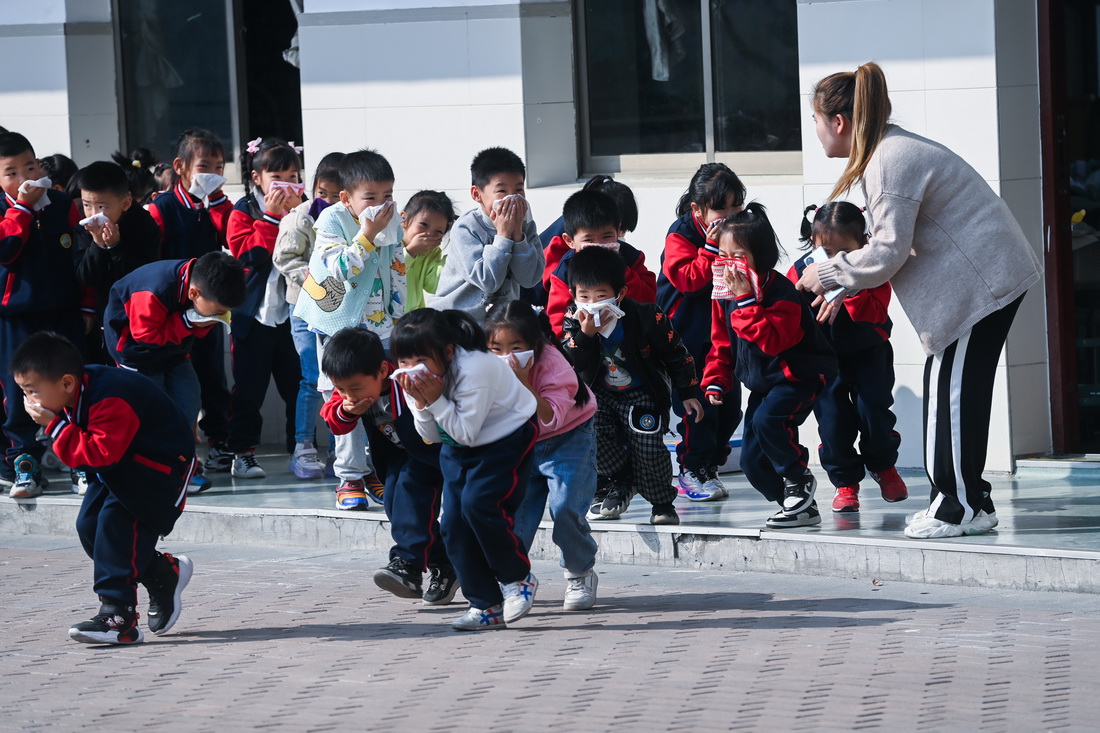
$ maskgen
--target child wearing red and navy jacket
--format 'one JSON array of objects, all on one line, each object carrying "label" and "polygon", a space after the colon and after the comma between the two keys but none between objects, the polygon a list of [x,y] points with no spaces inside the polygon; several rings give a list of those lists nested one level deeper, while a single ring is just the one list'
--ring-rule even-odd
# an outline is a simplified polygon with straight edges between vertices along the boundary
[{"label": "child wearing red and navy jacket", "polygon": [[[814,407],[820,435],[819,458],[835,488],[833,512],[855,512],[859,510],[859,483],[869,472],[887,502],[898,502],[908,497],[907,487],[895,468],[901,438],[895,429],[896,417],[892,411],[894,378],[893,353],[889,338],[892,326],[888,311],[892,287],[888,283],[846,296],[835,320],[819,326],[837,354],[838,374],[828,382]],[[787,275],[796,284],[812,256],[822,254],[827,257],[861,248],[867,241],[866,221],[860,209],[850,202],[830,202],[821,207],[811,206],[804,211],[802,239],[812,251],[796,262]],[[817,211],[811,224],[810,211]]]},{"label": "child wearing red and navy jacket", "polygon": [[[198,258],[208,253],[221,251],[227,242],[225,237],[232,204],[223,192],[225,155],[222,143],[211,131],[199,128],[190,128],[182,133],[177,140],[172,167],[178,179],[176,185],[154,198],[147,209],[162,230],[160,258],[172,260]],[[225,338],[220,335],[196,341],[191,357],[200,384],[202,419],[199,425],[211,446],[204,468],[211,471],[229,471],[232,457],[225,446],[230,398],[225,367]]]},{"label": "child wearing red and navy jacket", "polygon": [[291,330],[289,304],[286,297],[286,281],[272,263],[280,220],[303,200],[304,185],[300,184],[301,161],[295,149],[281,139],[257,139],[249,142],[242,168],[250,173],[245,185],[249,192],[236,203],[229,220],[228,242],[231,253],[245,265],[247,275],[245,300],[234,314],[231,329],[234,386],[232,393],[227,448],[233,454],[232,475],[237,478],[263,478],[266,474],[255,458],[255,450],[260,441],[262,429],[261,409],[272,377],[284,403],[286,451],[293,454],[295,441],[295,413],[301,369]]},{"label": "child wearing red and navy jacket", "polygon": [[178,406],[148,378],[127,370],[95,365],[85,367],[79,351],[63,337],[49,331],[31,335],[17,350],[9,366],[23,392],[25,409],[53,440],[53,448],[62,463],[88,475],[88,487],[75,524],[79,539],[94,565],[94,589],[102,603],[98,615],[69,629],[69,636],[76,641],[98,644],[131,644],[143,641],[136,608],[138,582],[146,586],[150,597],[147,628],[157,635],[170,631],[180,615],[182,591],[191,577],[192,563],[186,558],[156,551],[157,538],[170,533],[184,508],[188,483],[197,464],[192,430]]},{"label": "child wearing red and navy jacket", "polygon": [[[73,229],[81,217],[72,201],[61,192],[29,184],[44,177],[30,142],[17,132],[0,133],[0,187],[4,191],[0,206],[0,364],[6,364],[18,346],[31,334],[43,330],[58,331],[76,343],[83,343],[85,328],[81,318],[82,308],[89,329],[93,319],[94,294],[80,286],[76,276]],[[45,483],[39,465],[46,448],[36,440],[37,428],[21,406],[18,387],[9,371],[0,377],[3,396],[3,432],[8,441],[0,468],[0,485],[10,486],[12,498],[30,498],[40,495]]]},{"label": "child wearing red and navy jacket", "polygon": [[814,315],[792,283],[773,269],[779,260],[779,242],[762,206],[754,201],[716,226],[711,236],[718,244],[725,270],[722,283],[734,297],[713,300],[712,346],[708,356],[703,381],[708,401],[715,405],[727,400],[735,378],[749,389],[740,465],[750,483],[768,500],[778,503],[781,509],[766,521],[769,528],[780,528],[815,525],[821,522],[814,496],[816,481],[808,467],[808,450],[797,442],[798,428],[805,421],[825,384],[837,371],[835,354],[815,322]]},{"label": "child wearing red and navy jacket", "polygon": [[[657,281],[657,304],[669,317],[695,362],[700,382],[710,345],[711,319],[712,264],[717,255],[717,247],[708,241],[708,231],[729,214],[741,210],[746,194],[745,187],[733,171],[722,163],[708,163],[698,168],[677,207],[678,218],[669,229],[661,259],[661,269]],[[680,419],[678,429],[681,439],[677,446],[679,494],[693,501],[719,500],[729,495],[718,476],[718,471],[725,463],[731,451],[730,440],[742,417],[739,386],[733,385],[727,399],[716,405],[703,400],[704,417],[700,423],[687,419],[679,405],[673,406]]]},{"label": "child wearing red and navy jacket", "polygon": [[[362,421],[367,430],[371,456],[377,472],[384,482],[384,509],[390,522],[393,541],[389,565],[375,572],[374,579],[379,587],[400,597],[422,598],[427,605],[445,605],[450,603],[458,589],[457,577],[446,553],[439,526],[443,480],[439,465],[440,444],[426,443],[419,435],[404,392],[395,380],[389,379],[394,367],[386,358],[380,337],[367,329],[347,328],[336,333],[326,344],[321,367],[334,385],[333,397],[322,407],[321,415],[332,432],[338,435],[350,433]],[[357,508],[366,509],[366,497],[361,489],[341,487],[341,491],[360,494],[354,497],[337,496],[337,508],[346,509],[340,502],[346,498],[357,499]],[[422,581],[424,571],[430,572],[429,588],[423,592]]]}]

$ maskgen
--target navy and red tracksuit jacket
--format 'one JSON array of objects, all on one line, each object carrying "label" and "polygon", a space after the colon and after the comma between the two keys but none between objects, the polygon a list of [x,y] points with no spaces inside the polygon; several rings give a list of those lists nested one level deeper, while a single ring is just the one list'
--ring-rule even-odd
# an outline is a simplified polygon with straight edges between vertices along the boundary
[{"label": "navy and red tracksuit jacket", "polygon": [[412,459],[432,467],[438,471],[441,443],[427,444],[417,432],[412,412],[408,409],[404,392],[394,380],[390,380],[390,397],[389,414],[382,414],[380,406],[374,404],[362,417],[346,413],[342,408],[343,397],[336,390],[321,409],[321,416],[334,435],[343,435],[351,432],[361,420],[365,423],[369,437],[376,439],[376,433],[402,449]]},{"label": "navy and red tracksuit jacket", "polygon": [[[880,286],[860,291],[844,298],[843,307],[832,324],[818,324],[837,355],[861,351],[880,345],[890,339],[892,324],[888,312],[892,289],[887,281]],[[807,265],[806,260],[809,253],[794,264],[788,273],[788,280],[797,283]]]},{"label": "navy and red tracksuit jacket", "polygon": [[188,259],[197,258],[207,253],[221,250],[225,245],[225,234],[232,205],[223,193],[217,200],[211,200],[208,209],[202,201],[193,196],[178,183],[174,188],[157,196],[147,209],[162,231],[160,259]]},{"label": "navy and red tracksuit jacket", "polygon": [[712,264],[718,254],[717,244],[707,242],[705,227],[697,215],[690,211],[673,222],[668,231],[661,259],[661,270],[657,280],[657,304],[671,318],[673,325],[693,354],[699,352],[709,340],[711,328],[711,295],[713,284]]},{"label": "navy and red tracksuit jacket", "polygon": [[184,507],[188,483],[196,466],[194,436],[180,408],[146,376],[121,369],[94,365],[87,366],[72,406],[64,409],[47,427],[46,432],[53,440],[53,449],[64,465],[87,473],[90,479],[101,481],[136,519],[149,525],[161,536],[170,533]]},{"label": "navy and red tracksuit jacket", "polygon": [[[568,266],[575,252],[561,237],[554,237],[545,250],[547,265],[543,280],[548,293],[546,311],[554,331],[559,338],[564,337],[563,322],[566,310],[573,300],[568,281]],[[655,303],[657,290],[657,278],[645,265],[644,253],[627,243],[620,241],[619,253],[626,263],[626,296],[638,302],[647,303]]]},{"label": "navy and red tracksuit jacket", "polygon": [[702,382],[707,392],[730,392],[735,378],[753,392],[763,393],[784,382],[811,382],[819,384],[837,374],[836,355],[818,326],[813,313],[794,284],[777,272],[769,271],[762,286],[762,301],[757,301],[753,293],[734,299],[712,301],[711,345]]},{"label": "navy and red tracksuit jacket", "polygon": [[185,312],[193,306],[188,297],[191,272],[195,259],[187,260],[164,260],[143,266],[117,281],[112,288],[104,318],[105,343],[111,356],[121,366],[147,373],[162,372],[189,358],[194,337],[206,335],[216,324],[196,325],[186,319]]},{"label": "navy and red tracksuit jacket", "polygon": [[50,204],[36,213],[5,194],[0,201],[0,317],[53,313],[83,309],[89,313],[94,311],[94,292],[80,285],[76,273],[76,251],[74,247],[73,232],[82,215],[69,197],[59,191],[47,190],[44,195],[49,196]]},{"label": "navy and red tracksuit jacket", "polygon": [[227,239],[231,254],[244,264],[246,275],[246,294],[244,302],[234,310],[234,317],[238,320],[234,333],[240,333],[240,327],[245,325],[244,318],[254,319],[262,302],[268,279],[273,267],[272,258],[282,216],[266,211],[261,212],[253,195],[250,193],[240,199],[232,209],[228,222]]}]

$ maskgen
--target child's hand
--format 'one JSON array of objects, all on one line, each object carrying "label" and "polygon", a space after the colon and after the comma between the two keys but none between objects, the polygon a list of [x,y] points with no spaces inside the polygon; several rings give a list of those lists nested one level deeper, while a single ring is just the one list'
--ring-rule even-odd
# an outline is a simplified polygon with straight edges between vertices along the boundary
[{"label": "child's hand", "polygon": [[597,328],[595,324],[595,317],[586,311],[579,309],[574,313],[581,327],[581,331],[587,336],[591,337],[595,336],[597,332]]},{"label": "child's hand", "polygon": [[426,407],[427,403],[421,390],[408,373],[403,373],[396,376],[396,380],[401,388],[410,396],[414,399],[415,407],[422,410]]},{"label": "child's hand", "polygon": [[120,232],[117,226],[109,221],[101,226],[94,223],[85,225],[85,229],[89,232],[97,246],[107,249],[117,245],[120,239]]},{"label": "child's hand", "polygon": [[23,203],[29,208],[33,208],[46,193],[46,189],[35,186],[29,186],[27,192],[18,192],[17,202]]},{"label": "child's hand", "polygon": [[271,188],[264,197],[265,208],[271,213],[277,216],[283,216],[292,208],[288,199],[287,192],[284,188]]},{"label": "child's hand", "polygon": [[703,418],[703,407],[697,398],[687,398],[683,403],[685,417],[694,415],[696,423],[701,422]]},{"label": "child's hand", "polygon": [[493,220],[498,233],[502,236],[514,240],[515,231],[517,226],[517,221],[521,226],[523,219],[522,214],[517,214],[519,208],[517,199],[508,199],[503,201]]},{"label": "child's hand", "polygon": [[442,378],[432,373],[419,372],[412,377],[426,405],[430,405],[440,398],[444,389],[444,382]]},{"label": "child's hand", "polygon": [[384,231],[392,220],[396,206],[391,204],[383,209],[372,221],[364,216],[361,225],[360,234],[373,244],[377,235]]},{"label": "child's hand", "polygon": [[752,292],[751,284],[747,277],[734,267],[731,266],[726,268],[725,277],[726,284],[736,297],[741,297]]},{"label": "child's hand", "polygon": [[840,311],[844,308],[843,303],[845,299],[846,295],[841,295],[831,302],[826,302],[823,295],[819,295],[812,303],[812,307],[816,307],[820,305],[817,316],[817,321],[822,324],[827,323],[832,324],[838,316]]},{"label": "child's hand", "polygon": [[706,392],[707,401],[712,405],[723,405],[723,395],[719,392],[710,391]]},{"label": "child's hand", "polygon": [[512,233],[509,237],[514,241],[522,241],[525,239],[524,226],[529,205],[525,198],[518,197],[511,200],[514,205],[514,209],[516,214],[516,222]]},{"label": "child's hand", "polygon": [[47,427],[58,416],[53,412],[32,401],[24,396],[24,408],[27,413],[35,423],[43,427]]},{"label": "child's hand", "polygon": [[507,360],[508,365],[510,366],[516,376],[522,384],[530,390],[531,388],[529,377],[531,369],[534,363],[534,359],[531,359],[526,366],[521,366],[516,358],[514,354],[510,354]]},{"label": "child's hand", "polygon": [[377,400],[375,397],[367,397],[356,401],[352,401],[346,398],[342,401],[341,408],[345,413],[352,415],[360,416],[366,413]]}]

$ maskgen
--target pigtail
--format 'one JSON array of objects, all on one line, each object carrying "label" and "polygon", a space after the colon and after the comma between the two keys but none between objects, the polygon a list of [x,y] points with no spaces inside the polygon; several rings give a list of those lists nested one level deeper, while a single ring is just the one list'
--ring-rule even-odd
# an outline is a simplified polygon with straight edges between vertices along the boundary
[{"label": "pigtail", "polygon": [[140,204],[145,203],[150,194],[156,190],[156,180],[154,176],[154,168],[158,165],[153,152],[147,148],[137,148],[128,155],[118,151],[112,154],[112,160],[122,168],[126,174],[130,192],[135,202]]},{"label": "pigtail", "polygon": [[800,226],[800,240],[803,244],[803,249],[808,250],[813,248],[812,236],[813,230],[813,220],[810,219],[809,212],[817,212],[819,207],[815,204],[811,204],[804,209],[803,215],[803,219]]},{"label": "pigtail", "polygon": [[261,216],[262,214],[255,195],[252,177],[252,173],[261,173],[266,170],[280,171],[294,169],[298,171],[299,181],[302,177],[302,162],[295,146],[280,138],[262,138],[258,137],[248,142],[241,156],[242,181],[250,201]]},{"label": "pigtail", "polygon": [[470,315],[462,311],[453,309],[440,312],[440,320],[445,329],[447,336],[444,343],[449,343],[469,351],[487,352],[486,339],[484,331]]}]

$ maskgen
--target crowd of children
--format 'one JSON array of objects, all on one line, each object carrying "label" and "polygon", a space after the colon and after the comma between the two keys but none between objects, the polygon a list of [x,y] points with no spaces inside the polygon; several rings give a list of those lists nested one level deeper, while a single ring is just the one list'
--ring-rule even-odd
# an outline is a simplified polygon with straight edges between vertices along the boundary
[{"label": "crowd of children", "polygon": [[[70,197],[55,189],[26,137],[0,133],[0,346],[4,365],[4,431],[9,441],[0,475],[14,499],[41,494],[42,427],[85,498],[78,530],[93,562],[101,613],[69,631],[79,642],[140,642],[135,586],[150,588],[149,629],[162,634],[176,622],[192,562],[155,551],[156,536],[169,532],[189,493],[207,490],[221,471],[243,480],[266,475],[255,454],[262,428],[261,408],[272,378],[285,406],[285,444],[293,474],[304,480],[337,477],[335,505],[345,511],[383,504],[395,545],[374,582],[396,595],[446,605],[460,588],[471,606],[452,626],[458,630],[503,629],[528,614],[539,586],[526,554],[548,507],[566,581],[565,610],[590,609],[597,601],[596,546],[588,521],[618,520],[637,494],[650,504],[652,525],[679,524],[675,500],[718,501],[729,495],[718,475],[742,415],[742,385],[747,391],[741,466],[753,487],[778,506],[765,525],[782,528],[820,524],[807,448],[798,444],[798,428],[812,411],[818,416],[821,462],[835,486],[834,512],[859,511],[859,482],[870,472],[888,502],[907,497],[895,467],[900,439],[894,428],[888,285],[849,295],[835,321],[819,324],[818,306],[793,285],[807,263],[864,245],[867,226],[858,207],[840,202],[806,209],[802,235],[810,251],[784,277],[776,270],[783,252],[765,211],[728,166],[711,162],[697,170],[677,208],[656,274],[624,236],[638,224],[637,203],[626,185],[599,175],[566,200],[560,219],[540,235],[524,193],[523,161],[507,148],[484,149],[471,162],[471,209],[459,217],[446,193],[420,190],[401,208],[393,200],[395,173],[374,149],[325,155],[307,181],[299,148],[278,138],[252,140],[242,159],[245,193],[234,205],[224,193],[225,148],[212,133],[193,128],[180,135],[170,167],[159,168],[143,150],[70,173]],[[665,445],[671,414],[678,418],[677,475]],[[224,369],[226,341],[232,350],[231,388]],[[194,455],[199,430],[207,443],[204,461]],[[319,413],[332,435],[315,435]]]}]

